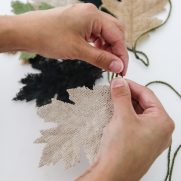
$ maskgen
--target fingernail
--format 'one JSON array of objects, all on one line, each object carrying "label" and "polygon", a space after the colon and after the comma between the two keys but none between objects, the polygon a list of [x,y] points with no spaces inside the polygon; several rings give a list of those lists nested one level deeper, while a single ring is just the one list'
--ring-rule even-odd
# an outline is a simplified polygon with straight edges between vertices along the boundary
[{"label": "fingernail", "polygon": [[109,67],[110,71],[117,73],[123,72],[122,71],[124,66],[122,62],[123,61],[117,60],[113,60]]},{"label": "fingernail", "polygon": [[113,79],[111,84],[111,88],[115,88],[122,87],[125,85],[125,80],[123,78],[119,77],[114,79]]}]

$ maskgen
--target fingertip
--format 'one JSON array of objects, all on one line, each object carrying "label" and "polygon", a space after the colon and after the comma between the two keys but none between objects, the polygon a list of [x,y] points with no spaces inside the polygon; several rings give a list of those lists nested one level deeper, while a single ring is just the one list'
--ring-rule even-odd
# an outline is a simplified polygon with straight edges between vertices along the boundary
[{"label": "fingertip", "polygon": [[119,77],[114,79],[113,79],[111,83],[111,89],[112,89],[125,86],[125,80],[123,78]]},{"label": "fingertip", "polygon": [[120,97],[127,94],[129,92],[128,89],[128,85],[126,81],[126,80],[121,77],[118,77],[116,78],[111,81],[111,92],[113,100],[115,100]]},{"label": "fingertip", "polygon": [[112,60],[111,64],[109,66],[109,70],[115,73],[121,73],[124,69],[124,65],[122,61],[120,60]]},{"label": "fingertip", "polygon": [[105,50],[102,50],[98,48],[92,46],[86,43],[84,43],[82,47],[81,45],[81,50],[83,50],[85,51],[82,51],[81,56],[77,57],[80,59],[88,62],[98,67],[107,70],[105,71],[110,71],[114,73],[121,73],[124,69],[125,66],[123,61],[117,56],[112,53]]}]

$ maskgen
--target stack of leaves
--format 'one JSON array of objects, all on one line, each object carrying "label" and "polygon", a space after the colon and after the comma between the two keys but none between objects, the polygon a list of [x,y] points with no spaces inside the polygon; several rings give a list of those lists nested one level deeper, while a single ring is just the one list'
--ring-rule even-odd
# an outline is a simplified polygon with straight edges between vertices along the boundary
[{"label": "stack of leaves", "polygon": [[75,88],[84,86],[92,89],[94,85],[96,80],[102,77],[102,70],[94,66],[82,61],[76,60],[70,60],[60,61],[52,59],[45,58],[38,55],[35,58],[29,59],[29,61],[33,68],[42,71],[39,73],[33,74],[29,74],[20,81],[24,86],[13,100],[23,100],[30,101],[35,99],[37,106],[41,106],[50,103],[52,98],[54,98],[57,94],[57,99],[67,102],[72,103],[69,99],[69,95],[68,94],[67,89]]}]

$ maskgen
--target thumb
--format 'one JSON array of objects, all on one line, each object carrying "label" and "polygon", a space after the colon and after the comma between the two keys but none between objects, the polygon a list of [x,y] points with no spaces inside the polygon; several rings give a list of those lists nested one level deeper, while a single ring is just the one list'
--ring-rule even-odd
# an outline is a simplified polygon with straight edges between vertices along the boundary
[{"label": "thumb", "polygon": [[111,94],[114,107],[114,114],[116,114],[122,117],[125,117],[125,115],[130,115],[134,110],[132,104],[131,98],[131,94],[129,86],[126,80],[120,77],[119,78],[115,78],[111,83]]},{"label": "thumb", "polygon": [[121,73],[123,71],[124,67],[123,61],[118,57],[115,55],[107,51],[103,50],[97,48],[92,46],[86,42],[86,44],[85,42],[81,48],[81,55],[80,59],[81,59],[90,63],[98,67],[107,70],[105,71],[110,71],[116,73]]}]

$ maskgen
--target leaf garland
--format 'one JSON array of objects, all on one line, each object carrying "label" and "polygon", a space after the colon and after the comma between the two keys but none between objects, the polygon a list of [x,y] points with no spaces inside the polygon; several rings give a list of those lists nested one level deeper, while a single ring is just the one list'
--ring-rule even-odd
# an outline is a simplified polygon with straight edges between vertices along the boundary
[{"label": "leaf garland", "polygon": [[[129,50],[134,53],[136,58],[140,60],[144,65],[149,66],[149,59],[145,53],[137,50],[137,46],[141,39],[149,33],[159,28],[167,23],[171,14],[172,8],[172,4],[170,0],[168,0],[169,6],[169,12],[167,17],[166,20],[162,22],[157,19],[151,18],[150,22],[155,22],[152,24],[153,23],[147,24],[152,25],[150,28],[143,30],[145,31],[139,31],[142,32],[138,34],[134,40],[130,42],[128,38],[128,49]],[[151,11],[151,16],[153,12],[154,13],[158,14],[157,13],[162,10],[166,2],[165,0],[161,1],[155,0],[153,1],[149,0],[142,1],[144,0],[138,0],[133,2],[132,0],[121,0],[123,1],[116,0],[119,2],[114,2],[111,0],[103,0],[103,6],[101,6],[101,10],[102,10],[118,18],[119,20],[119,16],[118,16],[121,12],[126,15],[129,11],[133,12],[134,9],[130,10],[130,8],[127,8],[127,12],[123,6],[122,10],[124,11],[117,11],[118,6],[113,6],[108,3],[112,3],[122,3],[127,3],[132,7],[137,3],[149,3],[153,4],[155,3],[160,6],[157,10],[157,6],[150,8],[150,5],[149,7],[149,11]],[[12,5],[13,11],[15,14],[19,14],[24,13],[29,11],[33,11],[38,9],[43,10],[53,8],[53,5],[49,2],[54,0],[45,0],[48,2],[43,1],[43,2],[38,0],[33,0],[31,1],[37,2],[39,1],[38,5],[38,7],[36,2],[33,6],[31,3],[27,2],[28,3],[23,3],[19,1],[12,1]],[[176,158],[181,148],[180,144],[174,153],[172,160],[170,160],[171,150],[171,146],[168,151],[167,161],[168,159],[167,169],[167,173],[165,179],[165,181],[169,180],[170,181],[172,180],[172,177],[174,165]],[[41,64],[38,60],[36,64],[33,59],[37,59],[37,57],[41,58],[40,57],[30,53],[23,52],[21,55],[21,59],[30,60],[28,59],[32,58],[30,62],[35,69],[35,67],[40,70],[41,70]],[[24,94],[31,94],[31,88],[29,92],[28,91],[28,85],[27,85],[18,93],[19,97],[19,98],[24,99],[28,101],[33,99],[37,97],[30,96],[29,98],[25,98],[27,96]],[[180,98],[181,96],[170,84],[162,81],[154,81],[149,83],[145,86],[148,86],[152,84],[163,84],[167,86],[173,90]],[[26,84],[27,83],[35,78],[35,83],[37,79],[38,81],[38,76],[34,76],[30,74],[26,77],[27,78],[20,80],[23,81],[21,82]],[[90,2],[94,4],[95,4],[98,8],[101,4],[100,0],[80,0],[86,2]],[[37,103],[38,106],[46,104],[50,102],[50,97],[49,100],[45,100],[45,102],[43,103],[37,99]],[[69,99],[70,98],[66,97],[66,101],[72,103]],[[27,92],[25,91],[25,87],[27,86]],[[15,99],[18,100],[17,96]],[[54,1],[56,4],[56,0]],[[141,23],[142,25],[142,21],[140,21]],[[99,75],[99,76],[101,77],[100,73]],[[115,74],[113,74],[114,78]],[[131,15],[133,16],[132,12]],[[151,9],[153,8],[154,10]]]},{"label": "leaf garland", "polygon": [[[165,24],[168,20],[170,16],[172,8],[172,4],[170,0],[133,0],[121,0],[123,1],[115,0],[102,0],[103,4],[101,7],[102,8],[106,9],[110,12],[122,22],[125,26],[125,33],[127,44],[128,50],[132,51],[135,55],[135,57],[141,61],[145,66],[149,66],[149,60],[147,56],[144,52],[138,51],[137,48],[138,43],[140,40],[151,32],[159,28]],[[155,16],[165,9],[165,7],[168,2],[170,7],[168,15],[165,21],[163,22],[157,18]],[[144,59],[140,57],[140,55],[144,57]]]}]

